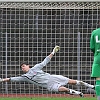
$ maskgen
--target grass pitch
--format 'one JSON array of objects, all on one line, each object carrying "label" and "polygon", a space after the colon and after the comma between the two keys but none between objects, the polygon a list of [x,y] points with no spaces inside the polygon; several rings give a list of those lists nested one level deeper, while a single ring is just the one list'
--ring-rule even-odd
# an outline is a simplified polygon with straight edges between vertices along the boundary
[{"label": "grass pitch", "polygon": [[44,97],[40,98],[41,97],[37,98],[13,98],[15,97],[11,98],[9,97],[7,98],[0,98],[0,100],[97,100],[97,98],[95,97],[90,97],[86,98],[88,97],[80,98],[56,98],[58,97],[54,98],[50,98],[46,97],[42,98]]}]

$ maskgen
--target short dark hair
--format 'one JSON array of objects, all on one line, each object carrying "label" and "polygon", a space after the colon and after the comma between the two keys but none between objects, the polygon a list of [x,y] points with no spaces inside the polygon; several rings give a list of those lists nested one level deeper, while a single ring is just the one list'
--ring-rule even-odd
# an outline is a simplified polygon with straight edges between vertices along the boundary
[{"label": "short dark hair", "polygon": [[28,65],[30,64],[27,62],[23,62],[19,65],[22,66],[23,64]]}]

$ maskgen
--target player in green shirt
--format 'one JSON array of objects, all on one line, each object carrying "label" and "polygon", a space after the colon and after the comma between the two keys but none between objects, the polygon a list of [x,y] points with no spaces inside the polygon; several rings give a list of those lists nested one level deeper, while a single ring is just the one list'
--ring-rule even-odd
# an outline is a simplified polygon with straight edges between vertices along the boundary
[{"label": "player in green shirt", "polygon": [[95,89],[98,100],[100,100],[100,28],[96,28],[98,29],[93,30],[91,35],[90,44],[90,48],[94,54],[94,60],[92,66],[92,70],[91,77],[95,77],[96,78],[96,82]]}]

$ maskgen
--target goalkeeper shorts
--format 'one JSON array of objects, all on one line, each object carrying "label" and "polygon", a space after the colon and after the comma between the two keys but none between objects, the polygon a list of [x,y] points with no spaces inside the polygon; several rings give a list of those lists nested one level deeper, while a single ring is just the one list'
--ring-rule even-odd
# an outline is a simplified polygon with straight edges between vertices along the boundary
[{"label": "goalkeeper shorts", "polygon": [[60,91],[58,91],[59,87],[67,85],[67,84],[69,80],[70,79],[61,75],[51,75],[49,80],[48,83],[47,87],[48,91],[58,92]]}]

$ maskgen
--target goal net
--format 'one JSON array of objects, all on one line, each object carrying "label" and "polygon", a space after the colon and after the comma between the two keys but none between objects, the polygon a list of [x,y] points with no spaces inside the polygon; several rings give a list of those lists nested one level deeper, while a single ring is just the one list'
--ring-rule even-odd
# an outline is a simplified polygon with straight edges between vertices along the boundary
[{"label": "goal net", "polygon": [[[78,80],[82,80],[86,82],[91,84],[95,84],[94,79],[91,79],[90,75],[91,73],[91,69],[93,58],[93,56],[90,50],[89,43],[90,37],[92,30],[98,27],[98,21],[100,18],[100,2],[0,2],[0,56],[1,54],[0,61],[0,76],[1,78],[17,76],[24,74],[21,70],[20,65],[21,62],[26,61],[32,66],[42,61],[46,56],[50,54],[55,45],[59,45],[61,48],[59,52],[54,56],[49,64],[43,68],[44,71],[53,74],[63,75],[72,79]],[[9,94],[7,95],[12,94],[17,96],[19,94],[26,94],[24,95],[32,94],[32,96],[35,96],[35,94],[49,94],[53,95],[58,93],[53,93],[49,92],[44,88],[38,87],[32,84],[26,83],[12,83],[8,82],[10,83],[4,83],[0,85],[0,94],[4,94],[2,95]],[[81,91],[85,94],[88,94],[86,89],[85,87],[81,87],[73,86],[68,85],[67,87],[77,90]]]}]

